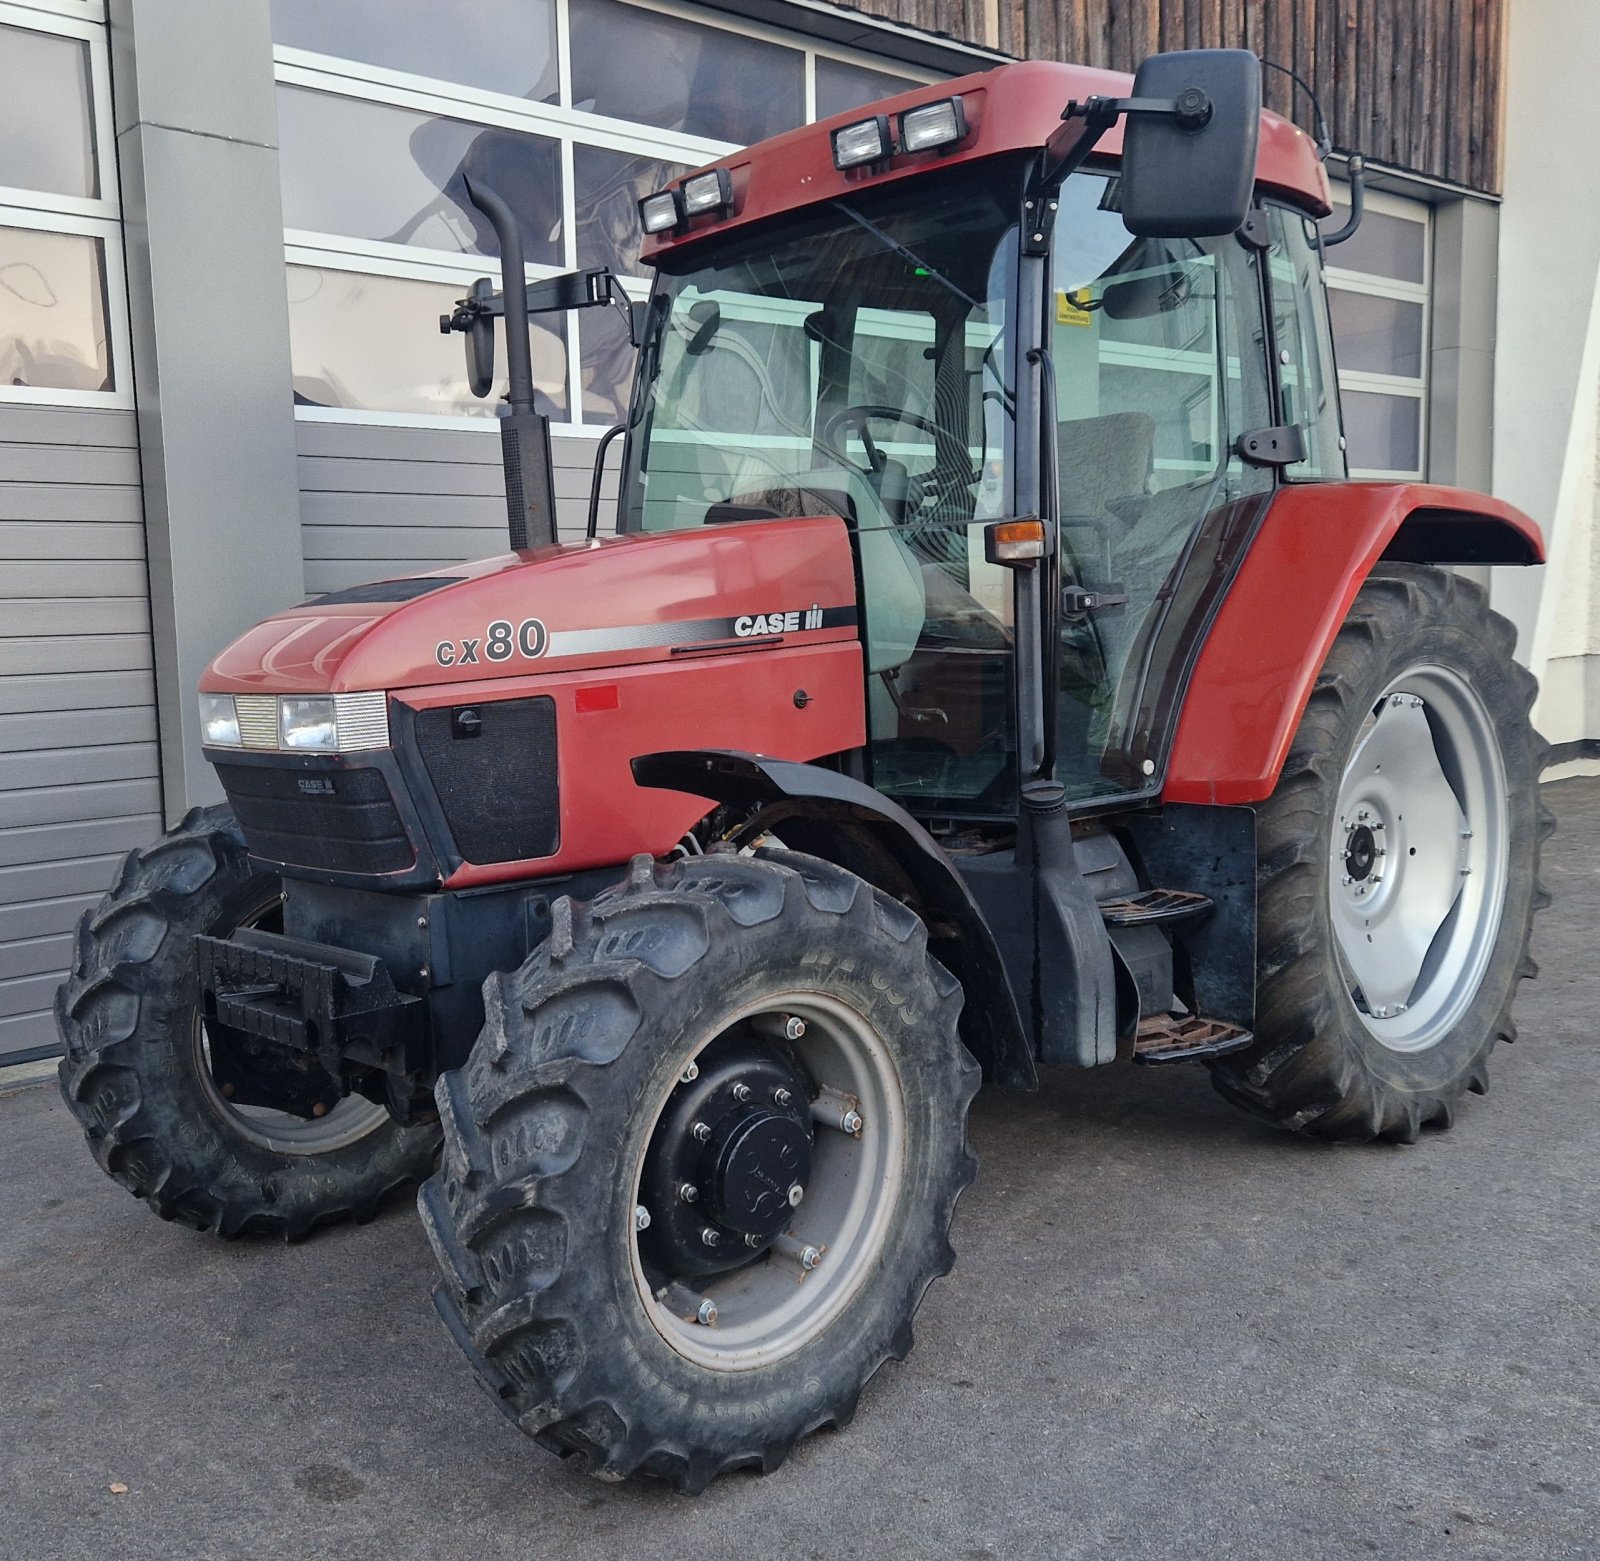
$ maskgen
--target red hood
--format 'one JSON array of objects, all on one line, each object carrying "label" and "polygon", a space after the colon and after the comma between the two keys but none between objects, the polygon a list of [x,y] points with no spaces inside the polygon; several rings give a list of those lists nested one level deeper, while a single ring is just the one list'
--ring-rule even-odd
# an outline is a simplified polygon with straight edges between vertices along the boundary
[{"label": "red hood", "polygon": [[573,670],[666,661],[696,650],[821,643],[855,638],[855,584],[850,545],[842,519],[807,517],[546,546],[405,577],[396,590],[410,599],[379,601],[382,585],[338,592],[271,616],[220,653],[200,681],[204,691],[244,693],[355,692],[525,676],[532,670]]}]

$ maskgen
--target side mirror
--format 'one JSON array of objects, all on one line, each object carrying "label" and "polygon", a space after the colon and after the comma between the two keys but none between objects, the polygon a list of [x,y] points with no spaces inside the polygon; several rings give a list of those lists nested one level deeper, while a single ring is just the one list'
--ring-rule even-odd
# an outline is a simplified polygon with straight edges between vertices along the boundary
[{"label": "side mirror", "polygon": [[[493,388],[495,348],[494,316],[485,310],[474,314],[465,332],[465,344],[468,386],[474,397],[487,397]],[[474,302],[486,302],[494,293],[493,283],[487,278],[481,278],[472,283],[468,298]]]},{"label": "side mirror", "polygon": [[[1252,206],[1262,100],[1261,65],[1255,54],[1241,50],[1196,50],[1158,54],[1147,59],[1137,73],[1125,127],[1120,202],[1124,224],[1138,237],[1221,237],[1239,230]],[[1141,103],[1175,103],[1177,112],[1141,111]]]}]

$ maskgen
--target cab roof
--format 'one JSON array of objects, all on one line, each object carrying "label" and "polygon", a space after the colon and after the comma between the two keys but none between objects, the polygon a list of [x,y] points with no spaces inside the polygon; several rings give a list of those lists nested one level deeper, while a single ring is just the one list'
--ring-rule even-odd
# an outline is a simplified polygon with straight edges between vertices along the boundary
[{"label": "cab roof", "polygon": [[[1095,96],[1130,96],[1133,78],[1122,73],[1045,61],[1025,61],[919,88],[768,139],[705,166],[729,170],[734,198],[730,210],[691,218],[683,229],[645,237],[640,258],[653,265],[711,235],[927,172],[938,166],[962,164],[1007,153],[1041,149],[1059,126],[1066,103]],[[889,164],[838,170],[833,164],[831,132],[880,113],[892,116],[912,107],[960,95],[969,133],[953,150],[897,154]],[[1262,112],[1256,182],[1320,218],[1332,212],[1328,180],[1312,136],[1278,114]],[[1120,157],[1123,131],[1120,122],[1098,145],[1096,156]],[[680,186],[692,173],[672,182]]]}]

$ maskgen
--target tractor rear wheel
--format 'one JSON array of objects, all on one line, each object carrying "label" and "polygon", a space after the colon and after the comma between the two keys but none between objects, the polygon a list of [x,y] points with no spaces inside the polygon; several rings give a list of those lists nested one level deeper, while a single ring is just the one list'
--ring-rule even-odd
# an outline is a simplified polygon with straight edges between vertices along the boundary
[{"label": "tractor rear wheel", "polygon": [[[298,1240],[322,1225],[370,1219],[390,1193],[430,1173],[438,1138],[435,1125],[401,1128],[383,1107],[357,1095],[338,1097],[328,1076],[252,1050],[250,1040],[203,1017],[199,1001],[194,935],[227,936],[245,926],[281,931],[282,888],[278,878],[252,870],[238,825],[226,806],[192,810],[174,830],[126,859],[110,892],[79,924],[74,968],[57,993],[56,1014],[66,1050],[58,1071],[63,1094],[103,1169],[165,1219],[229,1238],[258,1232]],[[299,1111],[241,1102],[235,1077],[262,1096],[301,1106]]]},{"label": "tractor rear wheel", "polygon": [[1541,841],[1554,825],[1537,794],[1545,747],[1529,722],[1536,681],[1513,660],[1515,632],[1474,583],[1436,568],[1383,563],[1360,591],[1316,684],[1274,794],[1258,811],[1258,979],[1256,1043],[1210,1065],[1223,1096],[1283,1127],[1334,1140],[1416,1139],[1422,1126],[1448,1127],[1465,1090],[1487,1091],[1487,1058],[1497,1040],[1516,1037],[1510,1011],[1518,981],[1536,972],[1527,950],[1533,912],[1549,901],[1536,879]]},{"label": "tractor rear wheel", "polygon": [[485,984],[486,1025],[465,1068],[444,1075],[436,1089],[446,1138],[443,1161],[418,1201],[444,1275],[435,1304],[490,1394],[525,1433],[605,1479],[654,1475],[692,1492],[730,1468],[774,1469],[802,1435],[849,1420],[862,1387],[885,1360],[910,1350],[912,1318],[930,1282],[954,1261],[948,1237],[955,1202],[975,1171],[965,1125],[979,1070],[958,1037],[959,984],[928,955],[922,921],[854,876],[811,857],[776,851],[754,858],[727,853],[665,865],[637,857],[626,880],[586,905],[557,901],[551,936],[518,971]]}]

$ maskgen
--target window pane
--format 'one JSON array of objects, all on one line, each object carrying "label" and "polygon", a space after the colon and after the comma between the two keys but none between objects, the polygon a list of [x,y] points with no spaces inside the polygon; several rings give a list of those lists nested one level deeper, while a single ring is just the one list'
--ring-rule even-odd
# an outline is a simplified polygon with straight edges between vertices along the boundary
[{"label": "window pane", "polygon": [[707,138],[747,144],[798,125],[803,121],[803,55],[796,50],[608,0],[571,0],[573,106],[578,109]]},{"label": "window pane", "polygon": [[820,120],[908,90],[919,84],[908,78],[819,56],[815,63],[815,99],[816,119]]},{"label": "window pane", "polygon": [[90,237],[0,226],[0,384],[80,390],[114,389],[109,348],[102,240]]},{"label": "window pane", "polygon": [[636,202],[661,188],[686,169],[684,165],[581,145],[574,145],[575,214],[579,268],[606,266],[619,273],[640,274],[639,253],[642,236]]},{"label": "window pane", "polygon": [[1357,470],[1408,473],[1420,472],[1422,463],[1421,422],[1422,403],[1419,398],[1392,396],[1362,391],[1346,391],[1343,400],[1350,466]]},{"label": "window pane", "polygon": [[[1328,253],[1328,264],[1333,267],[1422,284],[1426,274],[1426,227],[1424,223],[1391,216],[1368,208],[1357,234]],[[1349,210],[1346,202],[1338,207],[1326,227],[1331,233],[1348,220]]]},{"label": "window pane", "polygon": [[279,87],[280,169],[286,227],[454,252],[499,255],[492,228],[467,198],[466,176],[478,178],[506,199],[519,216],[527,262],[558,265],[562,260],[560,171],[558,144],[545,138],[293,87]]},{"label": "window pane", "polygon": [[1425,307],[1419,302],[1405,302],[1333,288],[1329,296],[1339,367],[1343,370],[1379,373],[1411,378],[1421,378]]},{"label": "window pane", "polygon": [[623,421],[629,399],[636,356],[629,339],[627,325],[618,309],[607,308],[583,310],[579,323],[582,365],[582,421],[607,426]]},{"label": "window pane", "polygon": [[440,0],[271,0],[273,35],[275,43],[542,102],[556,102],[558,94],[554,0],[472,0],[472,4],[450,4]]},{"label": "window pane", "polygon": [[1303,429],[1308,459],[1286,470],[1291,477],[1339,479],[1346,474],[1345,458],[1339,447],[1340,431],[1339,398],[1333,370],[1332,343],[1320,255],[1314,246],[1315,226],[1297,213],[1274,207],[1271,212],[1272,243],[1269,258],[1275,337],[1280,356],[1281,423]]},{"label": "window pane", "polygon": [[94,148],[88,44],[80,40],[0,26],[0,185],[92,198],[99,195]]},{"label": "window pane", "polygon": [[[440,335],[438,321],[466,291],[466,283],[435,283],[294,265],[287,268],[294,400],[299,405],[413,413],[473,414],[493,418],[505,388],[503,371],[490,398],[474,398],[466,386],[463,338]],[[553,403],[555,414],[564,418],[567,404],[564,332],[560,316],[546,316],[533,324],[533,363],[536,382]],[[497,341],[497,368],[504,370],[503,335]]]}]

